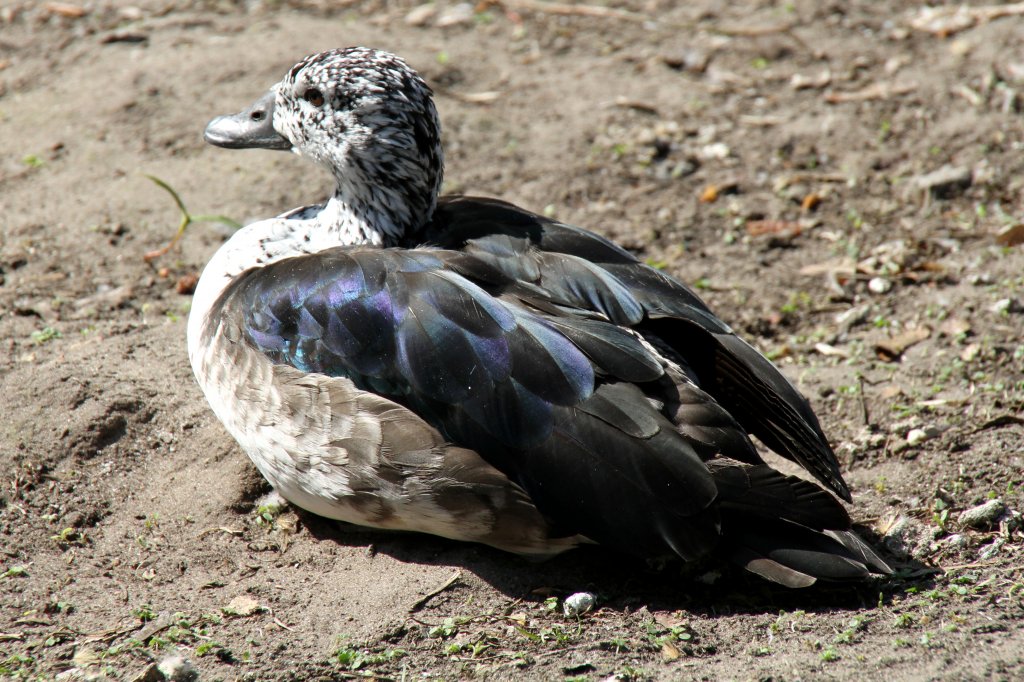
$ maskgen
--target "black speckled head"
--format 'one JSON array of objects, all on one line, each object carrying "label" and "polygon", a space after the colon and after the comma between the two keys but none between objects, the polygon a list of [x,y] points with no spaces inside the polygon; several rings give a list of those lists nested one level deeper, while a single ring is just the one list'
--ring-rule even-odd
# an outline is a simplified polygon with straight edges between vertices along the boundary
[{"label": "black speckled head", "polygon": [[392,227],[380,225],[390,238],[400,238],[402,233],[416,229],[430,219],[443,178],[443,158],[440,141],[440,124],[430,88],[406,62],[393,54],[361,46],[328,51],[307,57],[294,66],[277,85],[273,117],[274,130],[290,141],[296,151],[329,168],[339,184],[336,196],[356,211],[382,212],[396,224]]}]

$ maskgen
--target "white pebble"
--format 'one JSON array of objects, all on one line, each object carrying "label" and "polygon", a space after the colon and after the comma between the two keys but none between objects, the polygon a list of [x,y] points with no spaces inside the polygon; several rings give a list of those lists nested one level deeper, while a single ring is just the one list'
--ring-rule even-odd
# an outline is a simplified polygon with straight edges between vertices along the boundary
[{"label": "white pebble", "polygon": [[593,593],[585,592],[580,592],[573,594],[566,598],[563,604],[563,611],[566,616],[573,617],[577,617],[588,612],[593,609],[596,603],[596,597]]},{"label": "white pebble", "polygon": [[909,445],[914,446],[919,444],[929,439],[931,437],[926,429],[916,428],[911,430],[907,433],[906,440]]},{"label": "white pebble", "polygon": [[996,498],[966,510],[961,513],[958,520],[962,524],[975,528],[990,528],[996,525],[1002,516],[1006,513],[1007,509],[1005,504],[1001,499]]},{"label": "white pebble", "polygon": [[877,294],[883,294],[888,292],[892,289],[893,285],[891,281],[882,277],[873,277],[868,283],[868,287],[871,292]]}]

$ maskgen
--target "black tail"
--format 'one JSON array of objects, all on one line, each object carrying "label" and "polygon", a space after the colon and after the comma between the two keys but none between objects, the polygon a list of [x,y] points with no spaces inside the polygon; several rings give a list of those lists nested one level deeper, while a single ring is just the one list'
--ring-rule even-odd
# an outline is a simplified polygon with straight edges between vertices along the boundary
[{"label": "black tail", "polygon": [[713,459],[709,464],[718,489],[723,549],[728,557],[748,570],[772,581],[791,587],[806,587],[819,581],[860,581],[874,574],[888,574],[893,571],[876,553],[850,530],[850,520],[840,501],[814,483],[782,474],[765,465],[754,466]]}]

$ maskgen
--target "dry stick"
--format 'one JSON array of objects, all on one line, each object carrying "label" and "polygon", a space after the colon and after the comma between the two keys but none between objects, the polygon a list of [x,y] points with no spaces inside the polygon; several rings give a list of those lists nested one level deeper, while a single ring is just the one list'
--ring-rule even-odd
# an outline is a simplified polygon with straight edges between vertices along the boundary
[{"label": "dry stick", "polygon": [[411,614],[417,611],[434,597],[452,587],[462,576],[462,571],[456,571],[445,583],[429,592],[410,606],[408,612]]},{"label": "dry stick", "polygon": [[621,9],[590,5],[581,5],[541,0],[497,0],[496,3],[510,9],[520,11],[532,11],[561,16],[579,16],[616,19],[640,23],[652,22],[664,24],[671,27],[697,29],[728,36],[743,37],[753,37],[779,33],[789,33],[795,24],[789,23],[771,26],[727,28],[729,27],[703,26],[696,22],[676,21],[667,21],[643,14]]},{"label": "dry stick", "polygon": [[859,374],[857,376],[859,388],[860,405],[865,426],[870,427],[870,416],[864,393],[864,386],[865,384],[863,375]]}]

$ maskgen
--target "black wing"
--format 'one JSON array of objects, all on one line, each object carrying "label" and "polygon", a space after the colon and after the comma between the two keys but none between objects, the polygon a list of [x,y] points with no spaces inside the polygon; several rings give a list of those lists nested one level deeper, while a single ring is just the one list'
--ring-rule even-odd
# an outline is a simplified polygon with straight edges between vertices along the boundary
[{"label": "black wing", "polygon": [[562,309],[589,311],[617,324],[635,328],[684,368],[685,374],[729,416],[779,454],[796,461],[845,500],[852,499],[833,452],[808,402],[769,360],[739,338],[687,286],[646,265],[610,241],[583,229],[552,221],[497,200],[459,197],[441,200],[433,222],[419,238],[444,248],[468,252],[519,284],[518,295]]}]

